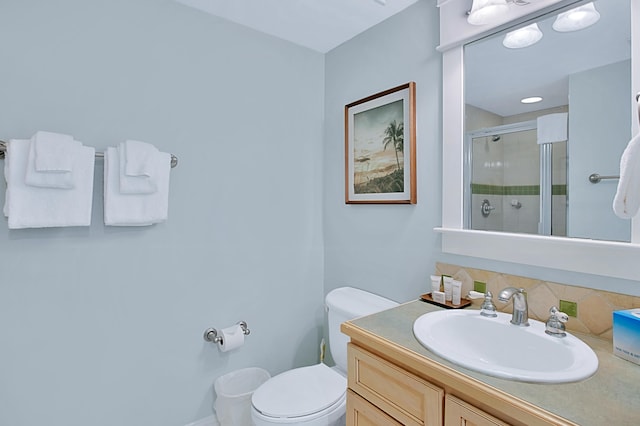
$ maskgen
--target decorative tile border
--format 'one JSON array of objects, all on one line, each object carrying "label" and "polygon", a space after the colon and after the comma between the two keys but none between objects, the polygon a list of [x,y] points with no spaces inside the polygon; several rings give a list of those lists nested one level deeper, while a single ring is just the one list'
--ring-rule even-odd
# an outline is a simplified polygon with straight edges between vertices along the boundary
[{"label": "decorative tile border", "polygon": [[[492,292],[494,296],[494,301],[499,311],[511,313],[512,309],[512,303],[502,303],[496,298],[499,291],[506,287],[512,286],[525,289],[528,295],[529,311],[530,318],[545,322],[549,315],[550,306],[559,306],[560,299],[577,303],[578,318],[571,317],[566,324],[567,330],[594,335],[605,339],[612,340],[612,312],[616,310],[640,308],[640,297],[632,296],[575,286],[550,282],[518,276],[442,263],[437,262],[436,267],[436,275],[446,274],[450,275],[463,283],[463,295],[467,294],[473,287],[474,281],[480,281],[486,283],[487,290]],[[476,303],[481,304],[481,300]]]},{"label": "decorative tile border", "polygon": [[[493,195],[524,196],[522,195],[540,195],[540,189],[539,185],[518,185],[510,186],[492,185],[471,183],[472,194]],[[552,195],[567,195],[566,184],[560,185],[552,185]]]}]

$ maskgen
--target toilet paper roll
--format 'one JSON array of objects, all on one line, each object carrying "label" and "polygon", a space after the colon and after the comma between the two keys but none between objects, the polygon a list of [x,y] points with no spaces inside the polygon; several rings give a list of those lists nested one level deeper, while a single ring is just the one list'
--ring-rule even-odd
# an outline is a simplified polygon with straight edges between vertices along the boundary
[{"label": "toilet paper roll", "polygon": [[222,339],[219,343],[220,351],[225,352],[232,350],[241,346],[244,344],[244,334],[241,325],[233,325],[235,326],[228,327],[221,330],[219,334]]}]

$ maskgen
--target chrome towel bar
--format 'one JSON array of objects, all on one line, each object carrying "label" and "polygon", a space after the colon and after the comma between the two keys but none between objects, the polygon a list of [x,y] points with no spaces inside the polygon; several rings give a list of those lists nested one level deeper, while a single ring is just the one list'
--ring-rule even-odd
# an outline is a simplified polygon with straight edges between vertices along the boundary
[{"label": "chrome towel bar", "polygon": [[[5,157],[5,153],[7,148],[7,142],[3,141],[0,140],[0,159],[2,159]],[[171,167],[174,168],[176,167],[178,163],[178,159],[175,155],[171,154]],[[102,152],[97,152],[96,150],[95,157],[98,158],[104,158],[104,153]]]}]

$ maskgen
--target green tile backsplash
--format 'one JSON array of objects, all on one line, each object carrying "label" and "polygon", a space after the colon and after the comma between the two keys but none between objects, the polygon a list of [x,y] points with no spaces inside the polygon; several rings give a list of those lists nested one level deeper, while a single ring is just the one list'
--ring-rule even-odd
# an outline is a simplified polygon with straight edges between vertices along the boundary
[{"label": "green tile backsplash", "polygon": [[[492,185],[471,183],[472,194],[491,195],[502,195],[514,196],[531,195],[540,195],[540,185],[514,185],[510,186]],[[552,195],[567,195],[566,184],[552,185]]]}]

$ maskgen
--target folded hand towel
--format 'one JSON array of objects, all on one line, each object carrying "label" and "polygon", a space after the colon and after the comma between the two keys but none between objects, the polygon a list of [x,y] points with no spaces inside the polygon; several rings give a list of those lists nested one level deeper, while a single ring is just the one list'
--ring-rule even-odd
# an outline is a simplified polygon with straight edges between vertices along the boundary
[{"label": "folded hand towel", "polygon": [[[32,137],[30,145],[25,179],[26,185],[49,188],[72,189],[74,186],[74,178],[72,167],[75,156],[79,155],[82,144],[74,140],[69,136],[56,134],[47,132],[38,132]],[[40,169],[38,169],[38,163],[40,163]],[[56,135],[50,138],[49,135]]]},{"label": "folded hand towel", "polygon": [[35,159],[35,170],[39,172],[71,172],[73,168],[73,156],[80,144],[71,136],[52,132],[39,131],[31,138],[34,145]]},{"label": "folded hand towel", "polygon": [[537,143],[539,144],[560,142],[567,140],[567,129],[568,113],[557,113],[553,114],[549,114],[541,116],[537,118]]},{"label": "folded hand towel", "polygon": [[159,152],[154,146],[156,153],[150,158],[145,160],[145,164],[144,169],[148,171],[149,175],[142,174],[136,175],[129,175],[126,171],[126,165],[129,161],[126,147],[126,143],[120,143],[117,148],[119,168],[119,191],[124,194],[150,194],[157,191],[156,178],[153,174],[158,174],[154,170],[156,162],[156,158]]},{"label": "folded hand towel", "polygon": [[134,140],[128,140],[124,142],[126,164],[125,165],[125,174],[128,176],[142,176],[153,177],[155,165],[155,158],[159,151],[156,147],[148,143]]},{"label": "folded hand towel", "polygon": [[11,140],[8,145],[5,161],[5,173],[7,181],[8,195],[5,202],[5,213],[8,217],[9,229],[49,227],[80,226],[90,226],[93,191],[93,178],[95,159],[95,152],[93,148],[81,146],[78,155],[74,156],[73,167],[75,178],[75,188],[67,190],[34,187],[27,185],[24,180],[26,171],[31,140]]},{"label": "folded hand towel", "polygon": [[614,197],[613,206],[614,213],[621,218],[631,218],[635,216],[640,207],[640,133],[629,142],[621,157],[620,166],[620,178],[618,184],[617,191]]},{"label": "folded hand towel", "polygon": [[168,214],[168,202],[171,158],[169,153],[159,152],[154,161],[154,168],[156,176],[157,191],[150,194],[125,194],[120,192],[120,157],[118,151],[115,147],[109,147],[105,153],[104,174],[104,219],[105,225],[114,226],[143,226],[166,221]]}]

